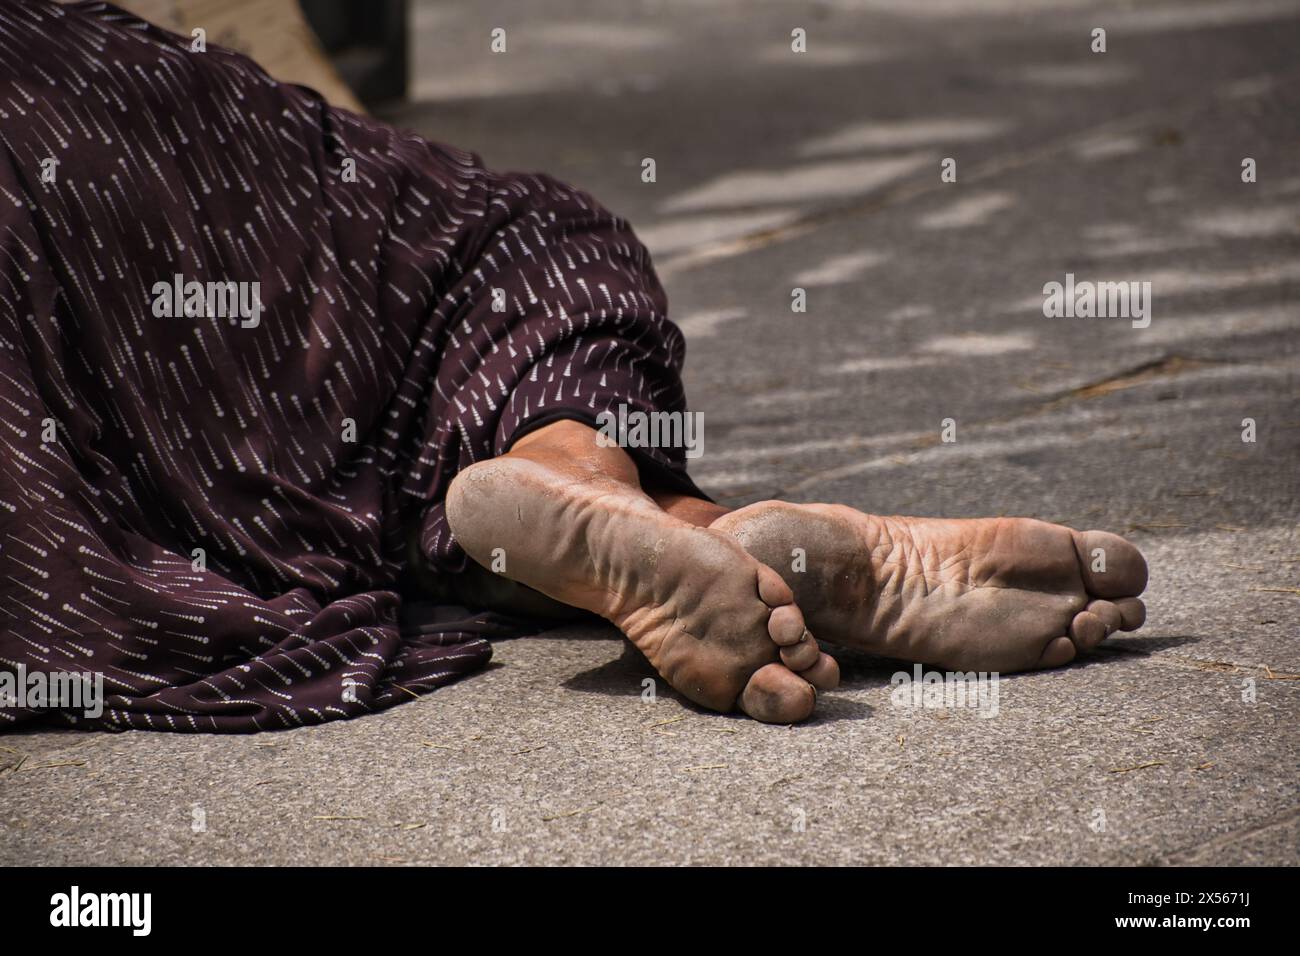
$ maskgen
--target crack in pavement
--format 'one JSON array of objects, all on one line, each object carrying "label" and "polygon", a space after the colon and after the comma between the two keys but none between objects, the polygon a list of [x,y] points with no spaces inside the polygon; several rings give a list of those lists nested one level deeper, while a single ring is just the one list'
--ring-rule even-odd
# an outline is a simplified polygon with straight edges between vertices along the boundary
[{"label": "crack in pavement", "polygon": [[1086,400],[1145,383],[1156,378],[1169,377],[1212,364],[1232,364],[1218,360],[1196,359],[1173,354],[1139,364],[1087,384],[1072,389],[1047,403],[1040,411],[1074,400]]}]

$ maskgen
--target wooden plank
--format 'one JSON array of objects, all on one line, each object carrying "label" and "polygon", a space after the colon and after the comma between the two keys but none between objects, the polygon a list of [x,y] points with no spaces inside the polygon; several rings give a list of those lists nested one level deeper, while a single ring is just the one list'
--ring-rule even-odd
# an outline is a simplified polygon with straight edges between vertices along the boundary
[{"label": "wooden plank", "polygon": [[334,69],[295,0],[116,0],[119,6],[163,28],[187,36],[196,28],[205,29],[207,43],[223,46],[247,54],[276,79],[308,86],[322,94],[331,104],[361,113],[366,111]]}]

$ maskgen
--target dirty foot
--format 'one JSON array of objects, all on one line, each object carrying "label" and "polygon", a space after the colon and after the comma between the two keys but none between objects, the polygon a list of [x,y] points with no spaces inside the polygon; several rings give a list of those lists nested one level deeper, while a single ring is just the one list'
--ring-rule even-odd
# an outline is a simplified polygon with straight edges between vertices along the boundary
[{"label": "dirty foot", "polygon": [[[1145,621],[1145,607],[1138,597],[1147,583],[1147,564],[1136,547],[1116,535],[1100,531],[1077,532],[1062,526],[1025,518],[958,520],[873,516],[839,505],[798,505],[775,501],[758,503],[720,517],[709,528],[731,534],[754,558],[783,574],[811,628],[822,639],[886,656],[962,670],[1011,672],[1061,666],[1094,647],[1117,630],[1134,631]],[[803,549],[805,570],[797,571],[797,549]]]},{"label": "dirty foot", "polygon": [[617,481],[579,480],[544,463],[507,455],[471,466],[455,478],[447,498],[447,518],[460,545],[476,561],[564,603],[599,614],[622,630],[673,688],[698,704],[719,711],[741,710],[760,721],[786,723],[804,720],[812,714],[818,689],[831,689],[839,680],[835,661],[820,651],[782,577],[753,558],[731,537],[671,518],[641,492]]}]

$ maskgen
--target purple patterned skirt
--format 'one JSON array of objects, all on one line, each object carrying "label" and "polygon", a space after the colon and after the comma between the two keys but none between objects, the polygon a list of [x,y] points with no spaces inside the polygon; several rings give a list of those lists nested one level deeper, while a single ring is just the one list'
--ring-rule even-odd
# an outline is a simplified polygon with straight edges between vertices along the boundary
[{"label": "purple patterned skirt", "polygon": [[[626,224],[582,193],[545,176],[491,173],[472,155],[330,106],[309,89],[276,82],[246,57],[211,46],[204,52],[109,5],[26,1],[0,5],[0,599],[0,675],[102,674],[102,713],[10,696],[0,707],[0,730],[44,716],[78,727],[240,732],[288,728],[382,710],[482,667],[491,655],[487,636],[524,633],[528,626],[492,614],[406,603],[398,590],[411,528],[436,573],[456,575],[467,561],[447,526],[442,500],[459,469],[503,452],[523,432],[562,417],[588,421],[620,404],[641,411],[683,410],[682,342],[646,252]],[[680,452],[645,450],[640,463],[690,491]]]}]

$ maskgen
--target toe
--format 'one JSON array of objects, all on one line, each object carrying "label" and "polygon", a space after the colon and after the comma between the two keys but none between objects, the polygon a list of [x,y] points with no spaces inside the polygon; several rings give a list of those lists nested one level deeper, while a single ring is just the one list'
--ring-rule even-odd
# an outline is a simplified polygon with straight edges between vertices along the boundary
[{"label": "toe", "polygon": [[1146,615],[1146,609],[1144,603],[1138,598],[1131,597],[1118,600],[1114,603],[1120,614],[1121,618],[1120,630],[1132,631],[1141,627],[1145,621]]},{"label": "toe", "polygon": [[753,674],[737,702],[740,709],[750,716],[760,721],[770,723],[792,723],[804,720],[812,714],[816,700],[816,692],[812,685],[782,665],[773,663],[764,666]]},{"label": "toe", "polygon": [[811,683],[816,690],[821,691],[833,690],[838,686],[840,677],[838,664],[835,659],[822,651],[817,661],[810,667],[801,671],[799,676]]},{"label": "toe", "polygon": [[1069,628],[1069,637],[1079,650],[1090,650],[1102,641],[1107,635],[1107,627],[1101,618],[1089,610],[1085,610],[1075,615]]},{"label": "toe", "polygon": [[775,608],[769,616],[768,623],[768,634],[774,642],[784,647],[798,644],[807,632],[803,615],[797,606],[793,604],[788,604]]},{"label": "toe", "polygon": [[1043,668],[1058,667],[1070,662],[1076,656],[1076,647],[1069,637],[1062,636],[1052,640],[1045,648],[1038,662],[1038,667]]},{"label": "toe", "polygon": [[809,631],[805,631],[797,643],[787,646],[783,646],[780,651],[781,658],[785,665],[793,671],[802,671],[818,662],[821,653],[819,646]]},{"label": "toe", "polygon": [[1080,562],[1087,591],[1094,596],[1104,598],[1130,597],[1141,593],[1147,584],[1148,572],[1147,565],[1140,551],[1133,545],[1119,536],[1104,531],[1088,531],[1074,534],[1074,541]]},{"label": "toe", "polygon": [[793,603],[794,597],[793,592],[778,573],[764,565],[758,565],[758,589],[760,598],[770,607],[774,608]]},{"label": "toe", "polygon": [[1099,618],[1105,626],[1107,636],[1120,629],[1122,618],[1119,608],[1112,602],[1104,600],[1093,600],[1083,609]]}]

